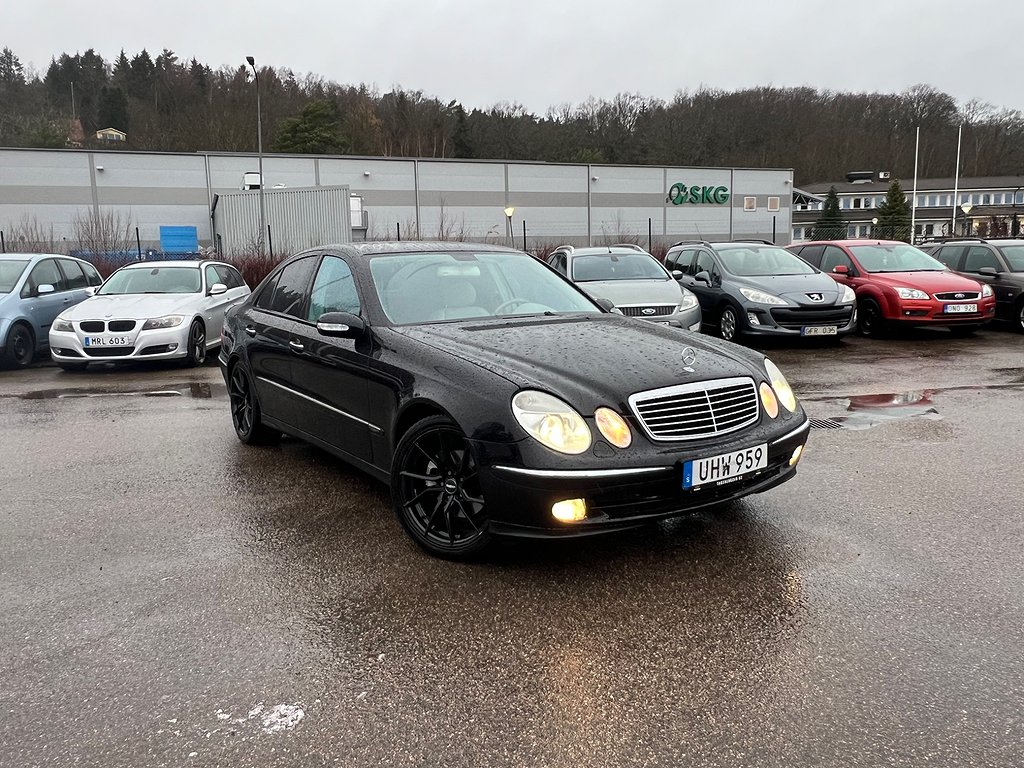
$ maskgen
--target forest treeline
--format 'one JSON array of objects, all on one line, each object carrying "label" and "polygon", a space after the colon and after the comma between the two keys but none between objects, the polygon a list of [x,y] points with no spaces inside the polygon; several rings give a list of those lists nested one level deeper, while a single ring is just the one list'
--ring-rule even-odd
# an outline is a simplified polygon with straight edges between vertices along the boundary
[{"label": "forest treeline", "polygon": [[[905,179],[913,174],[915,128],[921,126],[921,177],[944,177],[953,175],[958,125],[964,127],[962,174],[968,176],[1024,174],[1024,113],[975,101],[959,104],[952,96],[923,84],[899,93],[856,93],[766,86],[733,91],[704,88],[681,90],[668,102],[633,93],[557,106],[540,116],[509,102],[478,109],[398,87],[385,92],[365,85],[348,85],[266,66],[259,71],[266,151],[284,152],[642,164],[795,168],[797,183],[840,180],[850,170],[888,170]],[[100,128],[117,128],[129,136],[116,148],[169,151],[254,151],[256,91],[247,66],[215,69],[194,59],[183,61],[169,49],[154,56],[145,50],[130,56],[123,51],[112,63],[92,50],[54,57],[45,73],[28,72],[13,50],[0,50],[0,146],[64,147],[73,115],[81,121],[87,146],[99,145],[91,136]]]}]

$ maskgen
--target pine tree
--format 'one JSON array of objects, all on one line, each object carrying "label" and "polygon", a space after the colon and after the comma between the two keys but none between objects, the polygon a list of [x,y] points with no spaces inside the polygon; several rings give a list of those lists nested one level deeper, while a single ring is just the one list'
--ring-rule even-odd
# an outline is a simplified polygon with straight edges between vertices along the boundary
[{"label": "pine tree", "polygon": [[23,66],[19,59],[10,48],[4,47],[0,53],[0,89],[3,89],[0,93],[4,93],[16,87],[20,87],[25,85],[25,80]]},{"label": "pine tree", "polygon": [[341,154],[348,150],[348,142],[343,133],[341,117],[336,103],[328,100],[314,100],[303,108],[299,116],[282,121],[274,147],[274,151],[288,153],[311,154]]},{"label": "pine tree", "polygon": [[100,92],[97,121],[100,128],[114,128],[123,132],[127,133],[129,128],[128,99],[120,88],[112,87],[104,87]]},{"label": "pine tree", "polygon": [[884,202],[878,207],[878,222],[874,229],[873,235],[882,238],[910,242],[911,234],[911,207],[901,186],[899,180],[894,180],[891,184]]},{"label": "pine tree", "polygon": [[821,216],[815,222],[812,232],[812,240],[832,240],[841,239],[846,236],[847,228],[840,211],[840,204],[836,190],[833,185],[827,193]]}]

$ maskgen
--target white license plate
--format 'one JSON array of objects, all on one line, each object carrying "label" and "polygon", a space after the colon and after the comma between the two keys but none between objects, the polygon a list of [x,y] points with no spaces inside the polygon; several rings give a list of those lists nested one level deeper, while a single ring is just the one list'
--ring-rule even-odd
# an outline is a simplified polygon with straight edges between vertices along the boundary
[{"label": "white license plate", "polygon": [[132,342],[130,336],[94,336],[92,337],[85,337],[84,342],[84,346],[89,347],[103,346],[107,347],[124,346],[131,346]]},{"label": "white license plate", "polygon": [[801,327],[801,336],[835,336],[838,332],[838,326],[813,326],[811,327]]},{"label": "white license plate", "polygon": [[978,313],[978,305],[974,303],[971,304],[949,304],[945,305],[944,310],[945,313]]},{"label": "white license plate", "polygon": [[709,484],[720,484],[737,479],[746,474],[766,467],[768,455],[767,443],[711,457],[684,462],[682,488],[689,489]]}]

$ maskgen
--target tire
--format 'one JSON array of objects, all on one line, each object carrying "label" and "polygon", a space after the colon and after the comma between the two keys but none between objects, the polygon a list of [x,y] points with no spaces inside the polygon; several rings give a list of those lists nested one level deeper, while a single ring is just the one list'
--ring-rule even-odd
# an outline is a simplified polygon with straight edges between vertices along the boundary
[{"label": "tire", "polygon": [[59,362],[58,365],[64,372],[82,372],[86,370],[88,363],[75,363]]},{"label": "tire", "polygon": [[186,367],[198,367],[204,364],[207,356],[205,327],[202,322],[198,320],[194,320],[190,326],[187,341],[187,354],[185,360]]},{"label": "tire", "polygon": [[4,352],[0,360],[3,367],[20,369],[28,367],[34,359],[36,341],[32,329],[27,325],[21,322],[17,322],[12,325],[8,332],[5,343]]},{"label": "tire", "polygon": [[477,466],[468,442],[459,428],[444,416],[431,416],[416,423],[400,438],[392,466],[391,481],[393,507],[399,522],[413,540],[431,555],[448,559],[465,559],[483,550],[491,541],[485,502],[480,487]]},{"label": "tire", "polygon": [[1021,299],[1015,307],[1012,322],[1015,330],[1019,333],[1024,333],[1024,299]]},{"label": "tire", "polygon": [[873,299],[866,299],[861,301],[858,307],[858,329],[861,335],[871,338],[883,338],[889,330],[879,305]]},{"label": "tire", "polygon": [[237,363],[229,369],[228,380],[228,390],[232,421],[236,435],[241,442],[248,445],[266,445],[276,443],[280,438],[280,433],[267,427],[262,423],[260,407],[250,378],[241,365]]},{"label": "tire", "polygon": [[718,325],[719,337],[725,340],[733,342],[737,341],[740,335],[738,316],[735,309],[730,305],[725,305],[719,314]]}]

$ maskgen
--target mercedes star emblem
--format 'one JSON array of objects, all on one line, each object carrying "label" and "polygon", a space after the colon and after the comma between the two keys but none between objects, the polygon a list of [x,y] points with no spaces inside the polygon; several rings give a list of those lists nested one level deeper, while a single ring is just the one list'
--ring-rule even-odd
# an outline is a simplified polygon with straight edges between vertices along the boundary
[{"label": "mercedes star emblem", "polygon": [[696,359],[696,353],[694,349],[690,347],[685,347],[682,351],[681,355],[684,365],[689,366],[693,365]]}]

